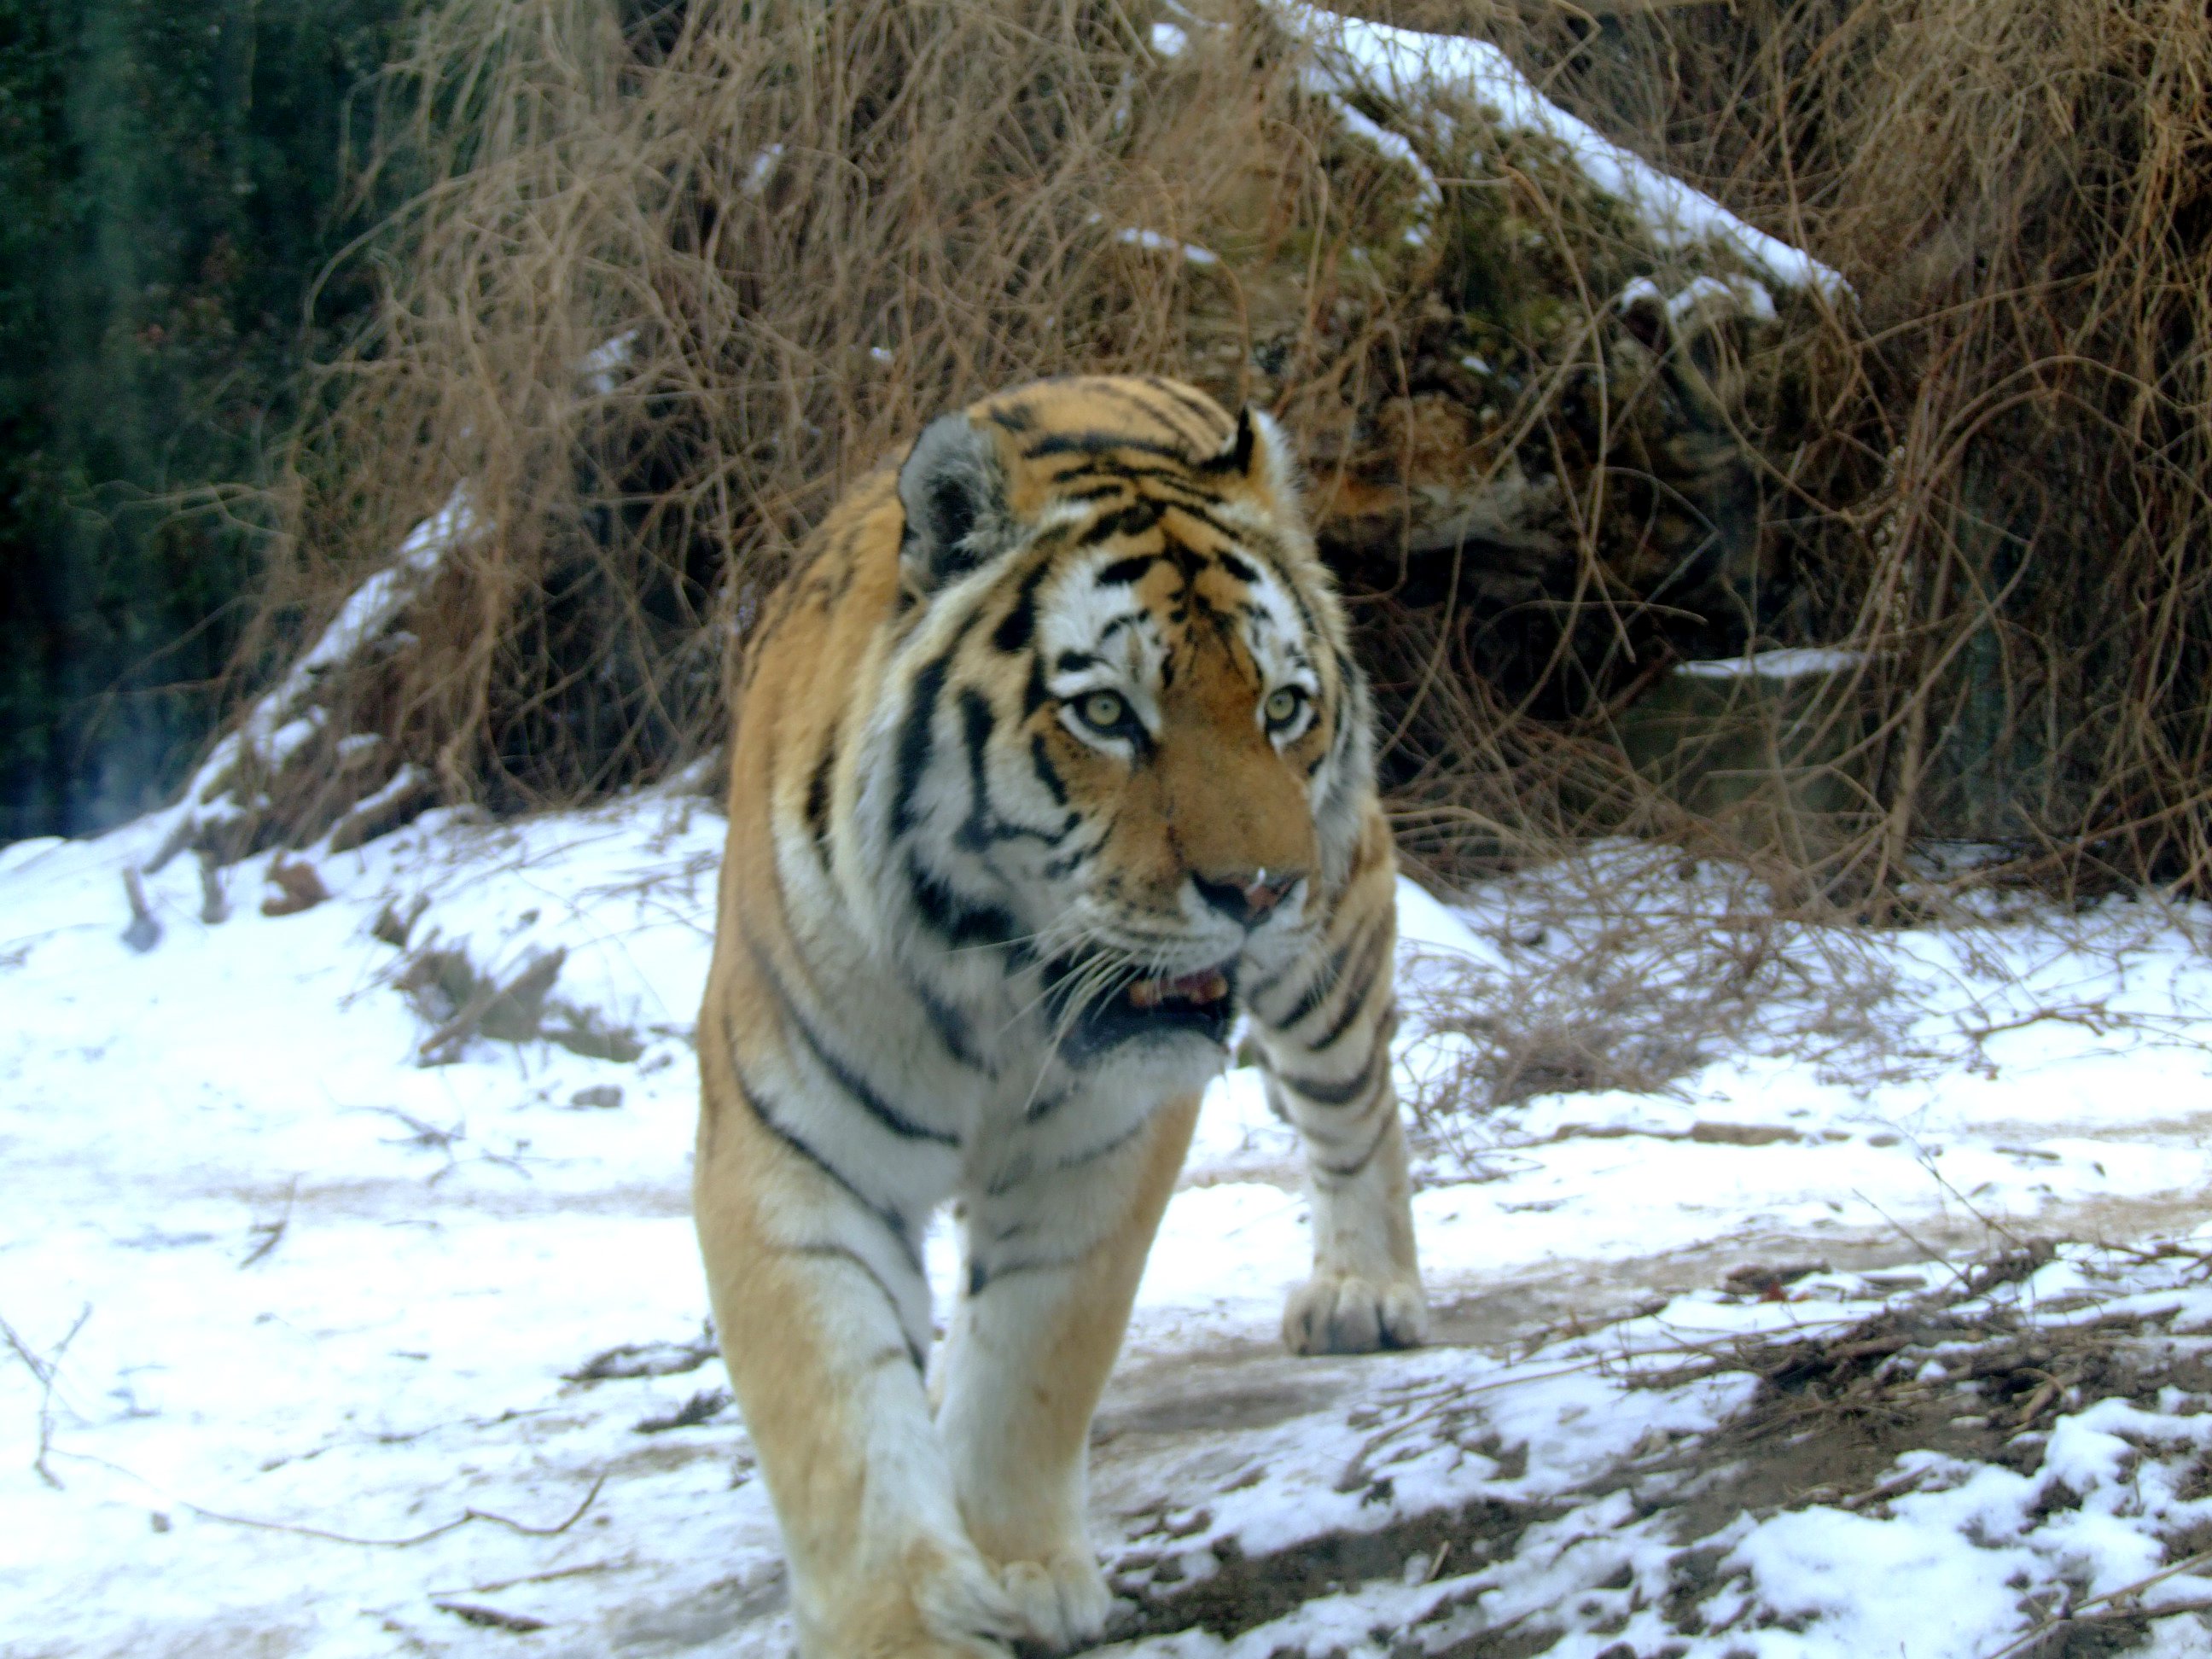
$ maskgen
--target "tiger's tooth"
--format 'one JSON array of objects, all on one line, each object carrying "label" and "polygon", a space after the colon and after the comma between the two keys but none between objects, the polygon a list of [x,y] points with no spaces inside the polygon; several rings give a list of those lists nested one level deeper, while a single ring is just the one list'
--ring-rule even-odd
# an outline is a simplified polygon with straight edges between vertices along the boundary
[{"label": "tiger's tooth", "polygon": [[1162,999],[1165,988],[1160,981],[1155,980],[1142,980],[1131,984],[1128,993],[1129,1000],[1138,1008],[1150,1008],[1157,1006]]},{"label": "tiger's tooth", "polygon": [[1224,975],[1217,971],[1208,975],[1198,989],[1195,1000],[1202,1002],[1218,1000],[1227,995],[1228,985]]}]

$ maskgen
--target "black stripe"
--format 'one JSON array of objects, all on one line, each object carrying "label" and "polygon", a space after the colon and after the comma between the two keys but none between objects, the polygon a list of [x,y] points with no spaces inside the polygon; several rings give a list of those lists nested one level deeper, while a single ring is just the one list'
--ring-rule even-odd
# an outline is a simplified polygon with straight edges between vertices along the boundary
[{"label": "black stripe", "polygon": [[925,665],[914,678],[894,754],[894,791],[888,830],[893,839],[904,835],[914,825],[913,799],[933,753],[933,726],[937,708],[949,670],[951,649]]},{"label": "black stripe", "polygon": [[1103,400],[1120,404],[1153,425],[1164,428],[1188,445],[1192,435],[1170,417],[1157,403],[1126,385],[1107,382],[1093,387],[1093,395]]},{"label": "black stripe", "polygon": [[972,688],[963,688],[957,696],[969,774],[970,801],[968,814],[954,835],[954,844],[968,851],[984,854],[994,844],[1021,839],[1036,840],[1048,849],[1058,848],[1081,823],[1080,816],[1071,811],[1058,829],[1046,829],[1000,817],[990,804],[986,750],[997,722],[988,700]]},{"label": "black stripe", "polygon": [[1274,538],[1251,526],[1231,527],[1200,508],[1177,502],[1177,509],[1197,520],[1267,568],[1267,572],[1290,594],[1298,612],[1307,638],[1319,641],[1322,636],[1315,616],[1299,584],[1292,578]]},{"label": "black stripe", "polygon": [[837,732],[833,726],[822,756],[811,775],[804,812],[820,859],[825,869],[830,866],[830,814],[831,779],[838,752]]},{"label": "black stripe", "polygon": [[1152,1119],[1147,1115],[1125,1132],[1094,1146],[1063,1158],[1040,1173],[1045,1175],[1058,1174],[1079,1168],[1121,1150],[1142,1134],[1151,1125]]},{"label": "black stripe", "polygon": [[994,632],[993,643],[999,651],[1011,655],[1027,648],[1034,637],[1036,591],[1055,566],[1057,548],[1040,554],[1017,586],[1013,604]]},{"label": "black stripe", "polygon": [[987,903],[973,903],[962,897],[943,878],[923,869],[910,852],[906,864],[909,893],[921,921],[937,936],[956,948],[1012,945],[1018,931],[1013,917],[1001,908]]},{"label": "black stripe", "polygon": [[778,973],[765,947],[748,932],[745,936],[756,968],[806,1048],[835,1083],[883,1126],[904,1139],[925,1141],[950,1147],[958,1146],[957,1137],[922,1124],[886,1100],[830,1048],[806,1017]]},{"label": "black stripe", "polygon": [[1138,536],[1152,530],[1158,525],[1164,508],[1163,502],[1142,497],[1115,512],[1101,515],[1077,538],[1077,547],[1091,547],[1118,535]]},{"label": "black stripe", "polygon": [[1035,1259],[1009,1262],[988,1270],[981,1261],[971,1262],[969,1267],[967,1295],[971,1298],[977,1296],[992,1283],[1023,1273],[1047,1270],[1066,1270],[1078,1267],[1085,1259],[1087,1252],[1068,1257]]},{"label": "black stripe", "polygon": [[732,1077],[739,1097],[767,1133],[809,1164],[886,1228],[902,1254],[918,1273],[921,1271],[921,1255],[902,1218],[895,1212],[874,1203],[805,1139],[781,1121],[759,1097],[760,1092],[744,1079],[732,1054]]},{"label": "black stripe", "polygon": [[1096,586],[1105,586],[1133,584],[1141,579],[1164,556],[1159,553],[1148,553],[1117,560],[1099,570],[1094,579]]},{"label": "black stripe", "polygon": [[1056,455],[1079,454],[1097,459],[1116,451],[1128,451],[1173,460],[1188,466],[1193,464],[1186,448],[1122,433],[1093,431],[1051,434],[1028,447],[1024,453],[1025,459],[1036,460]]},{"label": "black stripe", "polygon": [[1070,1154],[1041,1170],[1022,1169],[1010,1177],[1003,1176],[986,1187],[986,1196],[996,1199],[1038,1180],[1063,1174],[1077,1170],[1127,1147],[1150,1126],[1150,1116],[1139,1119],[1133,1127],[1097,1145]]},{"label": "black stripe", "polygon": [[988,744],[996,721],[988,700],[972,687],[963,687],[957,696],[963,744],[969,775],[970,799],[968,814],[953,837],[955,844],[970,851],[985,852],[994,841],[1006,838],[988,804]]},{"label": "black stripe", "polygon": [[1343,1082],[1320,1081],[1285,1073],[1277,1073],[1285,1085],[1311,1103],[1327,1107],[1341,1107],[1353,1103],[1374,1089],[1389,1062],[1388,1042],[1376,1042],[1366,1063],[1357,1075]]},{"label": "black stripe", "polygon": [[877,1357],[877,1360],[906,1358],[918,1372],[926,1370],[926,1356],[906,1332],[902,1313],[897,1296],[872,1265],[856,1252],[846,1246],[829,1244],[813,1244],[788,1247],[788,1254],[809,1258],[842,1261],[857,1267],[873,1283],[889,1304],[904,1345],[903,1351],[886,1350]]},{"label": "black stripe", "polygon": [[1312,1168],[1335,1180],[1346,1181],[1357,1178],[1372,1161],[1382,1141],[1388,1135],[1395,1120],[1389,1115],[1383,1115],[1376,1131],[1364,1153],[1349,1165],[1333,1164],[1310,1155],[1310,1164]]},{"label": "black stripe", "polygon": [[1025,720],[1053,700],[1051,692],[1046,683],[1041,658],[1032,653],[1029,660],[1029,671],[1024,690],[1022,717]]},{"label": "black stripe", "polygon": [[1232,472],[1241,475],[1249,475],[1256,437],[1256,428],[1248,407],[1239,412],[1232,441],[1223,453],[1200,464],[1204,471]]},{"label": "black stripe", "polygon": [[1308,1053],[1325,1053],[1340,1039],[1361,1013],[1380,974],[1382,953],[1389,943],[1388,930],[1378,928],[1352,975],[1336,1015],[1322,1032],[1300,1044]]},{"label": "black stripe", "polygon": [[1042,874],[1048,879],[1060,879],[1080,869],[1098,854],[1103,848],[1107,837],[1102,835],[1097,840],[1047,862],[1042,867]]},{"label": "black stripe", "polygon": [[1042,732],[1032,732],[1030,747],[1033,769],[1040,782],[1048,792],[1056,805],[1066,806],[1068,797],[1064,782],[1052,763]]},{"label": "black stripe", "polygon": [[1219,503],[1219,497],[1196,491],[1187,491],[1168,501],[1168,505],[1186,517],[1194,520],[1224,540],[1242,546],[1249,544],[1254,539],[1253,532],[1248,527],[1233,527],[1224,520],[1215,516],[1211,509]]},{"label": "black stripe", "polygon": [[995,1080],[997,1069],[974,1048],[970,1024],[966,1016],[936,996],[928,988],[907,976],[908,988],[917,1000],[941,1045],[955,1061]]},{"label": "black stripe", "polygon": [[1218,411],[1178,385],[1160,376],[1146,375],[1141,377],[1142,382],[1188,410],[1210,428],[1218,419]]},{"label": "black stripe", "polygon": [[[1363,948],[1371,932],[1382,923],[1380,914],[1371,917],[1353,936],[1324,958],[1318,973],[1309,981],[1292,1008],[1283,1018],[1269,1022],[1286,1033],[1328,1001],[1352,954]],[[1279,986],[1285,973],[1254,988],[1252,994],[1255,1000],[1272,994]]]},{"label": "black stripe", "polygon": [[1188,461],[1169,466],[1149,465],[1124,459],[1108,459],[1097,457],[1061,468],[1048,476],[1056,493],[1066,499],[1079,498],[1071,487],[1079,480],[1097,480],[1082,493],[1081,499],[1102,499],[1109,488],[1133,495],[1139,494],[1172,507],[1184,499],[1215,504],[1222,499],[1218,491],[1211,489],[1194,480]]},{"label": "black stripe", "polygon": [[1249,585],[1257,586],[1262,574],[1258,568],[1232,552],[1223,550],[1214,554],[1215,558],[1234,578]]}]

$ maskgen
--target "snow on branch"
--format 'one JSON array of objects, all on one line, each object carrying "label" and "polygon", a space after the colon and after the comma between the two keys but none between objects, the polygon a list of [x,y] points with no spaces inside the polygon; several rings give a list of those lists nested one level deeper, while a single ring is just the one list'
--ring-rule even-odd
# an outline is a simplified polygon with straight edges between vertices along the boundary
[{"label": "snow on branch", "polygon": [[265,786],[324,731],[330,716],[322,695],[338,671],[383,638],[437,574],[449,552],[477,532],[479,526],[468,486],[458,486],[441,509],[416,526],[397,547],[392,562],[357,586],[313,644],[292,664],[278,684],[258,699],[235,727],[220,740],[191,781],[178,805],[162,817],[161,839],[145,868],[155,871],[184,848],[234,840],[252,814],[270,805]]},{"label": "snow on branch", "polygon": [[[1363,93],[1403,103],[1435,90],[1461,91],[1490,111],[1500,128],[1541,133],[1562,145],[1593,185],[1621,201],[1643,221],[1656,245],[1670,250],[1717,243],[1780,286],[1810,290],[1836,302],[1849,291],[1840,275],[1802,250],[1751,225],[1711,198],[1657,168],[1541,95],[1500,49],[1486,41],[1462,36],[1427,33],[1343,15],[1294,0],[1275,0],[1273,10],[1315,55],[1308,84],[1350,109],[1347,95]],[[1375,125],[1363,118],[1356,125],[1367,133]]]}]

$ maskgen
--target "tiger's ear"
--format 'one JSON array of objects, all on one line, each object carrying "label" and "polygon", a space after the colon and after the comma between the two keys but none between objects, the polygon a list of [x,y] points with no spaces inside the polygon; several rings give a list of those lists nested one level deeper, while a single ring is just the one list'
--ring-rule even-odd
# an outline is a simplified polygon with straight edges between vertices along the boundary
[{"label": "tiger's ear", "polygon": [[975,426],[963,410],[940,416],[922,431],[900,469],[897,487],[906,520],[901,544],[902,572],[906,583],[918,593],[930,593],[996,557],[1011,547],[1017,535],[1007,505],[1006,481],[994,439]]},{"label": "tiger's ear", "polygon": [[1270,507],[1282,513],[1295,514],[1297,503],[1297,467],[1287,440],[1274,419],[1248,404],[1240,409],[1233,433],[1222,449],[1200,465],[1202,471],[1224,482],[1241,479]]}]

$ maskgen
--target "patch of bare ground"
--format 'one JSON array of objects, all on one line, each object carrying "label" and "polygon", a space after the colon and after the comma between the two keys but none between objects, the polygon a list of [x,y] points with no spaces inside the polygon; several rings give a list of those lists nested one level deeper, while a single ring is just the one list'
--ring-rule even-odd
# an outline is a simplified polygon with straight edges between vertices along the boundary
[{"label": "patch of bare ground", "polygon": [[[1711,1431],[1637,1451],[1544,1502],[1479,1497],[1447,1507],[1395,1516],[1373,1529],[1312,1535],[1273,1553],[1249,1554],[1216,1537],[1206,1508],[1139,1514],[1110,1571],[1125,1610],[1111,1637],[1119,1642],[1196,1630],[1227,1639],[1287,1619],[1316,1600],[1380,1582],[1445,1583],[1515,1558],[1534,1528],[1583,1505],[1626,1493],[1633,1522],[1656,1522],[1674,1544],[1662,1595],[1598,1565],[1586,1589],[1657,1605],[1668,1626],[1686,1640],[1728,1634],[1707,1626],[1705,1611],[1731,1583],[1748,1577],[1722,1536],[1737,1519],[1824,1506],[1878,1520],[1939,1473],[1915,1451],[2037,1475],[2055,1419],[2114,1398],[2170,1412],[2175,1400],[2212,1400],[2212,1343],[2167,1332],[2174,1308],[2136,1305],[2100,1314],[2087,1293],[2037,1303],[2009,1293],[2053,1259],[2054,1246],[2035,1239],[1958,1265],[1942,1283],[1839,1328],[1683,1347],[1680,1364],[1639,1369],[1625,1378],[1631,1388],[1674,1389],[1730,1373],[1757,1379],[1749,1400]],[[1128,1405],[1102,1418],[1103,1461],[1111,1464],[1123,1435],[1220,1434],[1345,1407],[1370,1391],[1329,1367],[1301,1387],[1255,1352],[1170,1368],[1188,1380],[1179,1406]],[[2081,1587],[2021,1585],[2025,1625],[2004,1659],[2069,1659],[2131,1650],[2148,1641],[2154,1620],[2189,1614],[2194,1604],[2146,1606],[2131,1594],[2082,1599]],[[1545,1609],[1468,1633],[1449,1618],[1483,1590],[1434,1602],[1415,1628],[1374,1633],[1395,1659],[1531,1659],[1589,1628]],[[2212,1552],[2212,1528],[2165,1538],[2167,1570]],[[2200,1272],[2203,1264],[2176,1245],[2125,1254]],[[2082,1501],[2056,1482],[2038,1503],[2054,1510]],[[1292,1620],[1277,1652],[1285,1659],[1306,1659]],[[1747,1297],[1768,1288],[1753,1269],[1729,1281]],[[1159,1376],[1131,1378],[1149,1396],[1170,1380],[1164,1361]],[[1648,1659],[1641,1649],[1621,1645],[1615,1659]],[[2212,1491],[2209,1467],[2189,1478]]]},{"label": "patch of bare ground", "polygon": [[[1200,1628],[1221,1638],[1237,1635],[1284,1617],[1311,1601],[1378,1579],[1401,1579],[1409,1561],[1424,1560],[1463,1572],[1510,1556],[1528,1525],[1559,1514],[1562,1506],[1480,1498],[1451,1508],[1407,1516],[1370,1531],[1325,1534],[1273,1553],[1246,1556],[1224,1540],[1208,1547],[1215,1565],[1205,1577],[1191,1578],[1176,1565],[1172,1537],[1163,1532],[1158,1540],[1164,1547],[1127,1552],[1115,1562],[1115,1588],[1131,1607],[1112,1634],[1118,1639]],[[1534,1653],[1540,1648],[1481,1649],[1481,1652]]]}]

